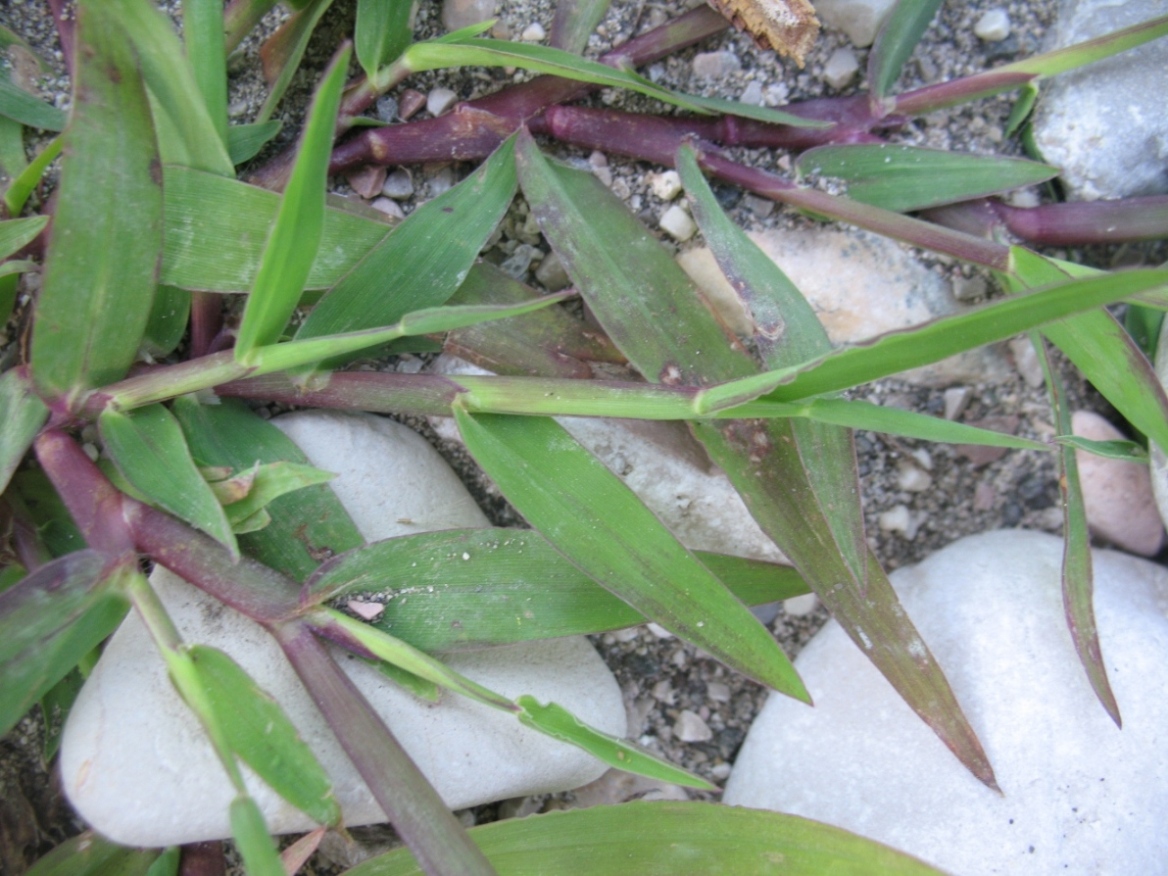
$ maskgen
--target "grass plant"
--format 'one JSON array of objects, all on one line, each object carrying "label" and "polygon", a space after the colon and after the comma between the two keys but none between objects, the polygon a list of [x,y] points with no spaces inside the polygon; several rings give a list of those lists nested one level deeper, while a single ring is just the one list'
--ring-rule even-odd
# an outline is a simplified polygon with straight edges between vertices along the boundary
[{"label": "grass plant", "polygon": [[[263,49],[272,91],[255,120],[228,124],[226,57],[275,3],[265,0],[186,0],[183,39],[149,0],[77,0],[75,16],[52,0],[74,91],[67,116],[25,91],[0,68],[0,163],[6,183],[0,232],[0,302],[9,314],[20,274],[41,273],[28,339],[0,377],[0,504],[6,524],[0,598],[0,734],[49,701],[65,711],[105,639],[131,609],[144,619],[174,684],[204,728],[237,792],[230,823],[249,873],[282,874],[302,848],[281,861],[239,769],[242,762],[321,826],[342,825],[327,776],[284,715],[224,653],[182,640],[141,570],[144,561],[163,566],[264,626],[275,638],[408,848],[360,865],[354,874],[589,873],[659,872],[765,872],[776,854],[814,874],[848,862],[862,873],[932,873],[927,866],[857,836],[790,816],[689,803],[561,813],[465,831],[339,667],[325,640],[389,663],[418,696],[468,696],[621,768],[697,788],[709,783],[530,697],[506,698],[450,671],[440,654],[461,648],[608,630],[650,620],[777,692],[810,701],[793,665],[746,606],[813,590],[915,712],[983,784],[996,789],[993,766],[865,539],[852,430],[866,429],[932,440],[1040,449],[1058,454],[1067,508],[1065,599],[1079,656],[1104,709],[1119,724],[1092,619],[1089,548],[1072,448],[1136,458],[1141,449],[1071,439],[1061,384],[1048,372],[1059,436],[1046,445],[842,397],[842,390],[1022,333],[1061,349],[1139,431],[1168,448],[1168,401],[1139,345],[1104,307],[1125,301],[1152,323],[1168,302],[1168,269],[1100,272],[1046,258],[1031,247],[1168,237],[1165,197],[1014,208],[996,196],[1058,174],[1039,160],[915,150],[885,139],[910,117],[1010,90],[1028,100],[1039,81],[1168,34],[1168,17],[972,76],[897,94],[894,83],[940,1],[897,3],[869,56],[870,94],[766,108],[672,93],[633,71],[729,26],[703,5],[593,61],[580,54],[607,2],[560,0],[551,47],[489,39],[480,27],[414,42],[407,1],[358,0],[353,34],[322,73],[296,146],[236,176],[279,130],[272,117],[330,0],[302,0]],[[243,400],[454,418],[472,456],[534,529],[436,532],[366,545],[318,472]],[[963,313],[850,347],[834,349],[802,294],[721,211],[707,175],[790,206],[994,270],[1010,294]],[[553,418],[561,414],[685,421],[794,569],[689,550]],[[545,155],[547,138],[676,167],[705,240],[752,316],[754,336],[734,338],[658,241],[603,184]],[[327,175],[369,163],[406,164],[441,159],[483,162],[464,180],[392,227],[327,199]],[[420,71],[461,66],[521,67],[542,75],[423,121],[377,126],[361,115],[379,97]],[[541,296],[477,260],[518,195],[572,279],[573,292]],[[177,850],[125,850],[89,835],[55,849],[34,873],[176,873]],[[355,356],[434,349],[441,343],[490,363],[497,376],[459,377],[346,370]],[[737,145],[794,152],[796,172],[841,179],[846,197],[740,163],[724,150]],[[399,589],[405,569],[435,586],[366,624],[338,609],[345,599]],[[660,101],[658,115],[576,106],[571,101],[600,87],[629,89]],[[482,592],[524,592],[547,606],[537,623],[521,623]],[[61,174],[49,209],[27,210],[31,193],[59,154]],[[570,293],[581,296],[604,332],[590,334],[561,304]],[[435,547],[486,541],[501,546],[466,563]],[[62,132],[29,161],[23,127]],[[595,363],[628,364],[627,379],[593,378]],[[236,322],[226,299],[247,296]]]}]

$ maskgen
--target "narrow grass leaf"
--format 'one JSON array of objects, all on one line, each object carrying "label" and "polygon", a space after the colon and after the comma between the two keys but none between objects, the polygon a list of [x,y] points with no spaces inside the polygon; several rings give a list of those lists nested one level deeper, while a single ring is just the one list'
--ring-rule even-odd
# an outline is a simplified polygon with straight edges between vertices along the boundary
[{"label": "narrow grass leaf", "polygon": [[868,59],[868,77],[872,101],[878,104],[889,91],[944,0],[899,0],[887,16],[877,35]]},{"label": "narrow grass leaf", "polygon": [[328,162],[337,112],[351,52],[347,45],[338,52],[325,72],[311,106],[300,142],[299,152],[268,239],[246,307],[235,347],[236,361],[248,362],[254,349],[278,341],[303,291],[322,236]]},{"label": "narrow grass leaf", "polygon": [[1142,446],[1136,442],[1124,440],[1114,440],[1104,441],[1088,439],[1068,433],[1058,436],[1054,439],[1057,444],[1086,452],[1100,457],[1129,462],[1147,463],[1149,455],[1148,451]]},{"label": "narrow grass leaf", "polygon": [[92,831],[86,831],[61,843],[40,859],[26,871],[26,876],[115,876],[152,876],[149,870],[160,854],[159,850],[133,849],[111,843]]},{"label": "narrow grass leaf", "polygon": [[356,57],[369,80],[375,79],[378,70],[398,57],[410,43],[413,0],[358,0],[354,36]]},{"label": "narrow grass leaf", "polygon": [[50,163],[59,155],[64,143],[63,138],[59,136],[48,142],[34,158],[10,183],[3,196],[4,204],[10,215],[16,216],[23,210],[28,198],[39,183]]},{"label": "narrow grass leaf", "polygon": [[442,305],[455,293],[515,195],[514,138],[504,142],[480,168],[452,189],[419,207],[331,288],[307,317],[296,337],[302,339],[391,325],[410,311]]},{"label": "narrow grass leaf", "polygon": [[191,294],[185,290],[170,285],[160,285],[156,290],[149,318],[145,329],[141,347],[144,352],[156,360],[169,355],[176,349],[185,335],[191,304]]},{"label": "narrow grass leaf", "polygon": [[[190,290],[243,293],[253,286],[271,225],[282,201],[278,194],[223,177],[179,167],[164,167],[165,229],[162,282]],[[326,205],[320,245],[305,284],[310,289],[330,288],[391,230],[386,225]]]},{"label": "narrow grass leaf", "polygon": [[287,876],[273,840],[269,834],[261,813],[254,800],[248,796],[238,796],[231,802],[229,813],[232,835],[249,876]]},{"label": "narrow grass leaf", "polygon": [[[85,682],[85,677],[92,668],[90,664],[84,677],[79,667],[72,669],[65,676],[46,692],[39,702],[44,732],[42,755],[45,763],[51,763],[59,750],[62,732],[72,707]],[[79,666],[90,661],[97,662],[98,648],[81,660]]]},{"label": "narrow grass leaf", "polygon": [[33,390],[31,381],[26,372],[18,369],[11,369],[0,376],[0,420],[5,424],[0,433],[0,494],[7,488],[9,481],[26,454],[38,432],[48,418],[49,411]]},{"label": "narrow grass leaf", "polygon": [[[941,876],[941,872],[908,855],[842,829],[793,815],[700,802],[636,802],[615,806],[599,806],[502,821],[469,829],[469,834],[502,876],[541,876],[553,873],[573,873],[582,876],[605,876],[733,873],[737,876],[770,876],[780,872],[789,876],[862,873],[868,876]],[[422,876],[423,871],[405,848],[366,861],[349,871],[347,876]]]},{"label": "narrow grass leaf", "polygon": [[606,13],[611,4],[611,0],[561,0],[556,5],[556,11],[551,28],[549,41],[552,46],[574,54],[581,54],[587,46],[589,38]]},{"label": "narrow grass leaf", "polygon": [[1043,182],[1057,176],[1059,168],[1026,159],[958,153],[936,149],[888,144],[854,144],[834,146],[821,146],[803,153],[796,161],[798,174],[828,177],[846,182],[848,198],[896,212],[910,212],[990,195]]},{"label": "narrow grass leaf", "polygon": [[46,564],[17,584],[0,593],[0,735],[6,734],[47,692],[118,626],[127,611],[128,603],[105,585],[110,579],[104,560],[98,553],[87,549],[67,555]]},{"label": "narrow grass leaf", "polygon": [[162,232],[161,180],[150,109],[132,51],[112,11],[122,3],[89,1],[78,4],[78,39],[91,50],[78,55],[74,78],[74,102],[57,193],[57,203],[33,331],[31,356],[33,375],[42,394],[68,397],[121,378],[133,362],[150,312],[161,254]]},{"label": "narrow grass leaf", "polygon": [[187,0],[183,6],[183,38],[195,81],[205,104],[212,124],[225,145],[227,145],[228,111],[227,104],[227,79],[224,22],[224,4],[218,0]]},{"label": "narrow grass leaf", "polygon": [[[1063,445],[1059,455],[1059,482],[1064,514],[1064,547],[1062,563],[1062,594],[1067,623],[1081,664],[1096,695],[1104,709],[1118,727],[1122,727],[1120,711],[1106,673],[1093,607],[1093,565],[1087,515],[1074,447]],[[1056,429],[1061,433],[1070,434],[1072,422],[1068,401],[1060,375],[1052,366],[1043,341],[1036,331],[1030,334],[1046,378],[1046,383],[1054,412]]]},{"label": "narrow grass leaf", "polygon": [[223,509],[191,458],[182,430],[173,415],[163,405],[152,405],[124,413],[108,408],[99,418],[98,425],[103,444],[122,476],[151,503],[168,511],[214,538],[238,557],[238,547]]},{"label": "narrow grass leaf", "polygon": [[[327,558],[362,545],[364,540],[337,497],[325,483],[276,498],[265,506],[272,519],[271,525],[260,531],[240,536],[239,544],[246,554],[298,581],[303,581]],[[194,398],[184,397],[174,401],[174,412],[184,431],[195,459],[204,465],[227,466],[238,472],[254,464],[286,461],[308,465],[308,460],[300,449],[278,429],[238,401],[227,399],[216,405],[200,405]]]},{"label": "narrow grass leaf", "polygon": [[550,418],[522,419],[490,415],[472,416],[455,407],[455,418],[468,449],[516,509],[577,567],[646,616],[743,673],[799,700],[810,700],[792,666],[765,628],[661,523],[624,484]]},{"label": "narrow grass leaf", "polygon": [[[20,123],[0,115],[0,178],[5,182],[5,188],[27,168],[28,162],[24,147],[24,127]],[[15,211],[9,210],[9,215],[19,215],[19,210]]]},{"label": "narrow grass leaf", "polygon": [[226,140],[229,156],[232,163],[237,166],[250,160],[279,133],[283,125],[282,120],[269,120],[264,122],[230,125],[227,130]]},{"label": "narrow grass leaf", "polygon": [[32,128],[56,132],[63,130],[67,120],[66,114],[61,110],[39,99],[18,86],[9,77],[0,75],[0,115]]},{"label": "narrow grass leaf", "polygon": [[290,84],[307,48],[308,42],[320,19],[332,4],[332,0],[310,0],[296,10],[293,14],[263,45],[260,51],[264,74],[270,86],[269,94],[257,114],[255,121],[261,123],[269,120]]},{"label": "narrow grass leaf", "polygon": [[320,824],[334,826],[340,823],[341,813],[329,777],[280,706],[249,677],[228,655],[214,648],[196,645],[188,649],[199,679],[204,687],[217,721],[225,734],[230,748],[285,800]]},{"label": "narrow grass leaf", "polygon": [[567,710],[555,703],[542,704],[533,696],[523,695],[516,700],[523,710],[518,717],[520,722],[547,735],[580,748],[612,767],[662,781],[707,791],[716,790],[715,786],[685,770],[673,766],[655,756],[646,754],[618,738],[598,731],[582,722]]},{"label": "narrow grass leaf", "polygon": [[[581,173],[555,169],[544,160],[530,138],[521,138],[518,159],[524,191],[547,237],[595,315],[619,349],[650,381],[699,386],[742,378],[757,379],[757,365],[736,345],[668,254],[605,188]],[[879,564],[869,551],[864,577],[856,578],[843,556],[815,492],[791,430],[780,423],[729,421],[715,425],[690,426],[731,480],[762,528],[782,548],[839,622],[907,702],[980,780],[994,788],[993,770],[940,668],[901,607]]]},{"label": "narrow grass leaf", "polygon": [[[302,601],[313,605],[336,599],[375,603],[384,609],[370,624],[426,652],[441,652],[572,635],[597,633],[644,623],[645,617],[580,571],[538,533],[529,529],[446,530],[390,539],[356,549],[326,562],[306,583]],[[805,583],[791,567],[754,560],[696,551],[695,556],[744,603],[756,606],[809,592]]]},{"label": "narrow grass leaf", "polygon": [[103,0],[122,40],[129,39],[138,57],[146,83],[163,118],[158,125],[176,133],[167,143],[179,152],[168,157],[185,166],[229,177],[234,173],[219,127],[211,115],[187,57],[170,21],[148,0]]},{"label": "narrow grass leaf", "polygon": [[[1006,339],[1016,334],[1041,326],[1048,332],[1048,323],[1109,304],[1168,283],[1168,270],[1141,269],[1106,276],[1064,281],[1018,296],[990,303],[956,316],[943,318],[903,331],[885,334],[868,342],[837,351],[819,361],[790,371],[791,380],[764,396],[766,400],[789,401],[848,388],[935,361],[965,350]],[[1163,434],[1168,422],[1155,427]],[[1137,407],[1144,408],[1148,403],[1144,399]]]},{"label": "narrow grass leaf", "polygon": [[[1168,397],[1150,362],[1119,322],[1106,311],[1095,310],[1043,326],[1042,333],[1064,352],[1094,386],[1138,429],[1162,447],[1168,447]],[[1004,278],[1005,287],[1016,292],[1029,288],[1067,281],[1067,274],[1056,264],[1021,248],[1014,248],[1015,273]],[[1126,272],[1120,274],[1096,276],[1071,282],[1121,286],[1136,279],[1134,274]],[[1160,271],[1161,282],[1150,287],[1133,288],[1132,293],[1168,283],[1168,272]]]}]

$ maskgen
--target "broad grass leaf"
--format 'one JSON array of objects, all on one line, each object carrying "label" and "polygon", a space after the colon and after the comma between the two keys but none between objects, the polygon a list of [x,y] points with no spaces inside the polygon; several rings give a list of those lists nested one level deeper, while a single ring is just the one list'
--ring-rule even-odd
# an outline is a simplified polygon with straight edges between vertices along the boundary
[{"label": "broad grass leaf", "polygon": [[199,682],[203,685],[215,717],[232,751],[253,769],[281,797],[320,824],[334,826],[340,823],[341,811],[333,793],[331,780],[280,706],[251,679],[226,653],[210,647],[196,645],[188,648]]},{"label": "broad grass leaf", "polygon": [[[326,562],[306,583],[302,600],[310,605],[338,599],[378,602],[385,608],[370,624],[426,652],[440,652],[571,635],[597,633],[643,623],[646,618],[574,566],[539,533],[532,530],[478,529],[440,531],[384,540],[354,550]],[[696,558],[716,575],[740,600],[749,605],[776,601],[808,592],[807,586],[792,568],[761,561],[695,551]]]},{"label": "broad grass leaf", "polygon": [[477,171],[448,191],[422,205],[365,256],[327,292],[306,319],[296,336],[297,340],[391,325],[412,311],[444,304],[461,285],[483,246],[510,205],[516,190],[513,137],[500,146]]},{"label": "broad grass leaf", "polygon": [[132,876],[154,876],[150,872],[152,866],[162,853],[156,849],[146,850],[129,848],[111,843],[92,831],[86,831],[60,843],[25,872],[27,876]]},{"label": "broad grass leaf", "polygon": [[[246,554],[298,581],[304,581],[325,559],[364,544],[364,540],[337,497],[326,484],[319,484],[276,498],[265,506],[272,519],[270,525],[260,531],[239,536],[239,544]],[[255,464],[288,461],[308,466],[309,461],[300,449],[278,429],[238,401],[227,399],[216,405],[201,405],[192,398],[184,397],[174,401],[174,413],[182,427],[194,458],[203,465],[226,466],[238,471]]]},{"label": "broad grass leaf", "polygon": [[114,631],[126,613],[129,604],[109,584],[117,573],[108,569],[102,557],[95,551],[85,549],[49,562],[17,584],[0,593],[0,735],[6,734],[37,702],[87,654]]},{"label": "broad grass leaf", "polygon": [[542,704],[532,696],[522,695],[516,701],[523,710],[518,717],[520,722],[547,735],[580,748],[612,767],[655,779],[701,790],[716,790],[715,786],[682,769],[672,766],[658,757],[646,754],[620,739],[598,731],[582,722],[567,710],[555,703]]},{"label": "broad grass leaf", "polygon": [[168,149],[167,160],[189,167],[229,177],[235,175],[219,125],[212,117],[181,43],[170,21],[148,0],[101,0],[101,5],[109,9],[109,23],[116,28],[110,35],[122,41],[129,40],[139,60],[144,78],[160,115],[157,126],[172,133],[166,138]]},{"label": "broad grass leaf", "polygon": [[78,4],[78,39],[91,50],[79,53],[74,78],[74,101],[57,192],[57,204],[33,330],[31,360],[35,382],[43,395],[72,398],[87,389],[120,379],[132,364],[150,313],[161,255],[162,235],[161,179],[150,108],[133,53],[112,10],[123,3],[89,1]]},{"label": "broad grass leaf", "polygon": [[887,94],[944,0],[899,0],[888,14],[876,37],[868,58],[868,78],[872,100],[876,104]]},{"label": "broad grass leaf", "polygon": [[611,0],[561,0],[556,6],[555,16],[552,23],[549,41],[551,46],[573,54],[581,54],[587,46],[590,37],[611,5]]},{"label": "broad grass leaf", "polygon": [[176,349],[185,335],[191,304],[191,296],[189,292],[172,286],[160,285],[156,290],[154,299],[142,342],[142,350],[152,358],[159,359],[169,355]]},{"label": "broad grass leaf", "polygon": [[232,503],[225,503],[224,510],[233,526],[258,513],[273,501],[281,496],[319,484],[326,484],[337,475],[306,465],[285,461],[256,465],[254,475],[247,495]]},{"label": "broad grass leaf", "polygon": [[455,418],[467,448],[517,510],[575,566],[649,618],[741,672],[781,692],[804,701],[810,700],[796,672],[768,632],[635,496],[630,489],[573,439],[563,428],[549,418],[520,418],[491,415],[471,416],[455,406]]},{"label": "broad grass leaf", "polygon": [[[523,188],[544,233],[609,336],[650,381],[701,386],[737,378],[758,379],[757,366],[714,318],[693,285],[662,248],[607,190],[582,174],[551,167],[528,138],[521,139],[518,161]],[[717,424],[694,424],[691,428],[736,487],[763,530],[774,539],[852,637],[913,708],[980,780],[994,786],[993,772],[976,737],[962,713],[941,670],[905,614],[877,561],[867,552],[866,585],[854,575],[838,547],[790,430],[780,423],[729,421]]]},{"label": "broad grass leaf", "polygon": [[848,198],[896,212],[910,212],[991,195],[1043,182],[1058,175],[1058,168],[1027,159],[959,153],[936,149],[888,144],[850,144],[818,147],[805,152],[795,161],[799,175],[822,176],[844,181]]},{"label": "broad grass leaf", "polygon": [[380,68],[397,58],[410,43],[413,0],[358,0],[354,36],[354,41],[357,58],[367,77],[372,81]]},{"label": "broad grass leaf", "polygon": [[37,434],[48,418],[49,410],[34,392],[27,373],[17,369],[11,369],[0,376],[0,420],[5,424],[0,433],[0,494],[6,489],[11,478],[27,452]]},{"label": "broad grass leaf", "polygon": [[323,229],[328,162],[339,103],[351,50],[347,45],[333,59],[322,78],[301,137],[299,151],[268,238],[244,314],[234,350],[237,362],[249,362],[255,349],[278,341],[301,296],[318,249]]},{"label": "broad grass leaf", "polygon": [[105,448],[123,477],[151,503],[168,511],[215,539],[238,557],[239,549],[223,508],[194,463],[178,421],[164,406],[156,404],[123,413],[108,407],[100,416],[98,426]]},{"label": "broad grass leaf", "polygon": [[[542,876],[554,873],[572,873],[581,876],[665,876],[724,873],[736,876],[769,876],[779,872],[793,876],[822,876],[826,874],[864,874],[868,876],[941,876],[941,872],[914,858],[873,841],[832,826],[793,815],[700,802],[632,802],[617,806],[599,806],[502,821],[469,829],[469,834],[502,876]],[[423,872],[407,850],[400,849],[366,861],[349,871],[347,876],[420,876]]]},{"label": "broad grass leaf", "polygon": [[[253,286],[266,241],[265,230],[271,227],[280,204],[280,195],[230,179],[185,168],[164,168],[165,224],[162,282],[190,290],[243,293]],[[330,288],[390,232],[389,226],[326,205],[320,246],[305,283],[310,290]]]}]

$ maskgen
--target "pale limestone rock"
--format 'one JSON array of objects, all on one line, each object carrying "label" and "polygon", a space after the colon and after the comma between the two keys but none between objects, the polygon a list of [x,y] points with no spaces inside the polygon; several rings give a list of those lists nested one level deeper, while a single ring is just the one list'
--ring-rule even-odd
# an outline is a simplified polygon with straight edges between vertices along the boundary
[{"label": "pale limestone rock", "polygon": [[672,237],[680,242],[688,240],[697,232],[697,225],[686,209],[679,205],[675,204],[670,206],[664,211],[659,220],[660,227]]},{"label": "pale limestone rock", "polygon": [[[1076,201],[1126,197],[1168,192],[1168,114],[1164,110],[1164,96],[1168,91],[1168,41],[1159,39],[1121,54],[1052,78],[1042,89],[1034,119],[1035,142],[1044,159],[1062,169],[1060,177]],[[1061,48],[1149,20],[1165,12],[1164,0],[1062,0],[1054,26],[1048,31],[1047,49]]]},{"label": "pale limestone rock", "polygon": [[853,50],[847,47],[842,47],[835,50],[824,65],[824,79],[831,88],[841,89],[851,82],[859,70],[859,62]]},{"label": "pale limestone rock", "polygon": [[[957,313],[963,309],[954,299],[948,284],[937,274],[927,269],[895,242],[866,232],[819,228],[802,231],[754,231],[747,235],[772,259],[810,302],[834,345],[853,344],[890,331],[907,328],[929,320]],[[1001,350],[995,346],[971,351],[900,375],[901,379],[928,386],[943,386],[955,383],[996,382],[1008,380],[1011,370]],[[750,334],[751,324],[734,290],[721,273],[710,250],[697,247],[678,258],[679,263],[710,298],[730,327],[739,334]]]},{"label": "pale limestone rock", "polygon": [[[1082,451],[1076,452],[1087,519],[1091,532],[1115,546],[1143,556],[1152,556],[1159,552],[1164,536],[1164,526],[1157,511],[1148,465],[1105,458]],[[1072,416],[1072,430],[1075,435],[1097,441],[1122,440],[1126,437],[1100,415],[1088,411],[1075,411]]]},{"label": "pale limestone rock", "polygon": [[[234,793],[199,726],[176,695],[140,621],[132,614],[110,642],[70,715],[62,743],[61,766],[66,794],[83,817],[102,834],[127,845],[161,846],[230,836],[226,811]],[[414,699],[371,667],[338,651],[342,666],[453,809],[588,783],[604,772],[604,766],[582,752],[522,727],[511,717],[447,693],[438,705]],[[429,444],[405,426],[377,417],[307,411],[272,421],[301,446],[314,465],[340,473],[332,486],[366,538],[370,540],[443,528],[486,526],[487,521],[459,481]],[[216,602],[161,568],[151,579],[185,639],[227,650],[283,707],[333,777],[348,826],[384,821],[384,816],[270,637],[253,622]],[[619,687],[596,653],[583,637],[456,655],[448,664],[482,684],[512,697],[528,692],[544,702],[557,701],[605,732],[624,735],[627,721]],[[248,772],[248,783],[273,832],[305,830],[311,823]]]},{"label": "pale limestone rock", "polygon": [[975,24],[974,29],[975,35],[981,40],[995,42],[1006,39],[1010,35],[1011,24],[1008,12],[1002,8],[994,8],[984,13]]},{"label": "pale limestone rock", "polygon": [[737,55],[730,51],[718,51],[699,53],[693,58],[692,67],[695,75],[702,78],[719,79],[729,75],[741,69],[741,63]]},{"label": "pale limestone rock", "polygon": [[495,16],[497,11],[497,0],[444,0],[442,7],[442,22],[447,31],[453,31],[483,22]]},{"label": "pale limestone rock", "polygon": [[815,9],[818,16],[826,27],[842,30],[856,47],[863,47],[871,45],[884,18],[895,4],[895,0],[816,0]]},{"label": "pale limestone rock", "polygon": [[825,821],[912,853],[956,876],[1160,873],[1168,856],[1168,750],[1162,741],[1168,723],[1168,573],[1162,567],[1113,551],[1094,551],[1095,605],[1104,659],[1124,722],[1120,731],[1098,703],[1078,662],[1065,622],[1060,588],[1061,540],[1041,533],[1013,530],[965,538],[919,564],[890,575],[904,606],[941,665],[992,763],[1004,795],[988,790],[968,772],[899,697],[834,621],[802,651],[795,663],[816,704],[813,708],[773,695],[754,724],[738,758],[723,800],[729,804],[772,809]]}]

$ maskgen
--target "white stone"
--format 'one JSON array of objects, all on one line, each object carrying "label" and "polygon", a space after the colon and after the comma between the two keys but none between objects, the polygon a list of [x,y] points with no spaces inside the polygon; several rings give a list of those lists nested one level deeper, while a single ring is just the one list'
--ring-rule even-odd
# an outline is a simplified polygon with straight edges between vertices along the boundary
[{"label": "white stone", "polygon": [[[834,345],[849,344],[961,311],[947,282],[924,266],[895,242],[866,232],[819,228],[802,231],[760,231],[747,234],[779,267],[810,302]],[[899,378],[923,385],[940,386],[963,382],[1001,382],[1009,379],[1011,370],[1001,350],[996,346],[970,351],[935,364],[903,373]],[[705,248],[694,248],[678,258],[679,263],[718,306],[729,326],[741,334],[751,333],[751,325],[734,290],[718,269],[712,254]]]},{"label": "white stone", "polygon": [[542,42],[547,36],[545,29],[537,22],[529,25],[521,32],[521,40],[528,42]]},{"label": "white stone", "polygon": [[1007,10],[1000,8],[994,8],[984,13],[975,24],[974,29],[975,35],[982,40],[992,42],[1004,40],[1010,35],[1011,23]]},{"label": "white stone", "polygon": [[652,193],[662,201],[671,201],[682,193],[682,184],[678,172],[674,170],[667,170],[659,173],[651,173],[648,179]]},{"label": "white stone", "polygon": [[1029,337],[1018,337],[1009,341],[1007,345],[1013,357],[1016,370],[1028,386],[1035,388],[1041,387],[1045,382],[1045,375],[1036,351]]},{"label": "white stone", "polygon": [[382,194],[392,199],[405,199],[413,196],[415,189],[411,173],[406,168],[398,168],[387,175],[381,187]]},{"label": "white stone", "polygon": [[895,0],[815,0],[815,10],[818,16],[825,25],[844,32],[855,47],[863,47],[871,45],[884,18],[895,4]]},{"label": "white stone", "polygon": [[450,110],[457,101],[458,97],[456,93],[450,89],[442,87],[437,87],[430,90],[427,95],[426,104],[427,111],[434,116],[439,116]]},{"label": "white stone", "polygon": [[442,22],[447,31],[453,31],[484,22],[496,16],[497,6],[496,0],[444,0],[442,7]]},{"label": "white stone", "polygon": [[828,85],[836,89],[840,89],[847,85],[855,76],[859,70],[859,62],[853,50],[847,47],[842,47],[835,50],[825,63],[823,76]]},{"label": "white stone", "polygon": [[680,741],[689,743],[710,741],[713,737],[713,732],[702,718],[696,713],[690,710],[682,710],[675,722],[673,729],[674,734]]},{"label": "white stone", "polygon": [[[1168,91],[1168,40],[1159,39],[1105,60],[1051,78],[1042,89],[1034,121],[1035,141],[1045,160],[1061,168],[1061,179],[1076,200],[1124,197],[1168,192],[1168,114],[1164,110],[1164,96]],[[1163,0],[1063,0],[1054,26],[1048,32],[1047,49],[1061,48],[1143,22],[1166,12]]]},{"label": "white stone", "polygon": [[[127,845],[161,846],[230,836],[227,811],[234,792],[201,729],[174,691],[140,621],[132,614],[111,640],[70,715],[62,743],[61,766],[66,793],[83,818],[107,837]],[[451,808],[464,808],[495,800],[573,787],[596,779],[606,768],[579,750],[523,728],[511,717],[447,693],[437,705],[418,701],[364,662],[336,651],[343,668],[384,719]],[[428,443],[403,425],[378,417],[307,411],[272,421],[301,446],[314,465],[340,473],[332,486],[366,538],[370,540],[445,528],[486,526],[487,521],[457,478]],[[281,704],[333,778],[348,826],[384,821],[382,813],[269,635],[252,622],[161,568],[151,578],[186,641],[212,645],[229,653]],[[580,637],[451,656],[449,666],[510,697],[529,692],[543,702],[556,701],[607,733],[624,735],[627,721],[619,687],[592,647]],[[248,772],[248,783],[273,833],[307,830],[311,823]]]},{"label": "white stone", "polygon": [[897,484],[900,489],[910,492],[922,492],[928,490],[932,484],[932,479],[930,475],[915,464],[903,459],[898,465],[897,478]]},{"label": "white stone", "polygon": [[819,604],[818,596],[813,593],[807,593],[785,599],[782,604],[783,609],[786,614],[793,616],[805,616],[811,613],[817,609]]},{"label": "white stone", "polygon": [[380,212],[385,214],[393,219],[402,220],[406,217],[399,203],[387,197],[382,196],[376,198],[370,202],[370,206]]},{"label": "white stone", "polygon": [[679,205],[675,204],[664,211],[659,220],[660,228],[678,241],[683,242],[691,238],[697,232],[697,225],[686,209]]},{"label": "white stone", "polygon": [[[687,547],[776,562],[786,560],[770,538],[764,534],[725,475],[712,464],[701,447],[682,424],[658,422],[589,418],[561,418],[560,423],[628,486]],[[435,370],[450,375],[489,373],[454,357],[442,355],[435,364]],[[431,424],[442,438],[460,440],[451,418],[430,418]]]},{"label": "white stone", "polygon": [[944,416],[946,420],[955,421],[963,414],[972,399],[972,390],[966,386],[948,388],[943,392],[944,408]]},{"label": "white stone", "polygon": [[834,621],[802,651],[795,663],[816,704],[812,709],[781,696],[771,696],[745,741],[724,796],[725,803],[776,810],[821,820],[902,849],[957,876],[1162,873],[1168,857],[1168,750],[1163,741],[1168,719],[1168,572],[1159,566],[1115,552],[1094,551],[1095,605],[1103,656],[1125,725],[1119,730],[1099,705],[1079,664],[1066,627],[1060,590],[1061,540],[1045,534],[1012,529],[963,539],[916,566],[891,573],[903,605],[945,672],[992,762],[1003,796],[975,780],[898,696]]},{"label": "white stone", "polygon": [[[1150,467],[1153,493],[1162,522],[1168,525],[1168,461],[1163,450],[1155,442],[1151,442],[1151,458]],[[1162,385],[1168,386],[1168,322],[1162,328],[1158,343],[1155,364],[1157,375]]]},{"label": "white stone", "polygon": [[739,101],[745,104],[757,106],[762,106],[765,99],[762,84],[757,80],[751,80],[742,91],[739,97]]},{"label": "white stone", "polygon": [[[1088,525],[1092,533],[1116,546],[1143,556],[1152,556],[1158,553],[1164,540],[1164,527],[1158,512],[1153,492],[1149,467],[1144,464],[1101,457],[1084,451],[1076,452]],[[1075,411],[1072,416],[1072,430],[1075,435],[1093,440],[1104,441],[1122,440],[1126,437],[1100,415],[1087,411]]]},{"label": "white stone", "polygon": [[700,53],[693,58],[692,66],[694,74],[699,77],[713,79],[722,78],[741,69],[741,62],[735,53],[726,50]]}]

